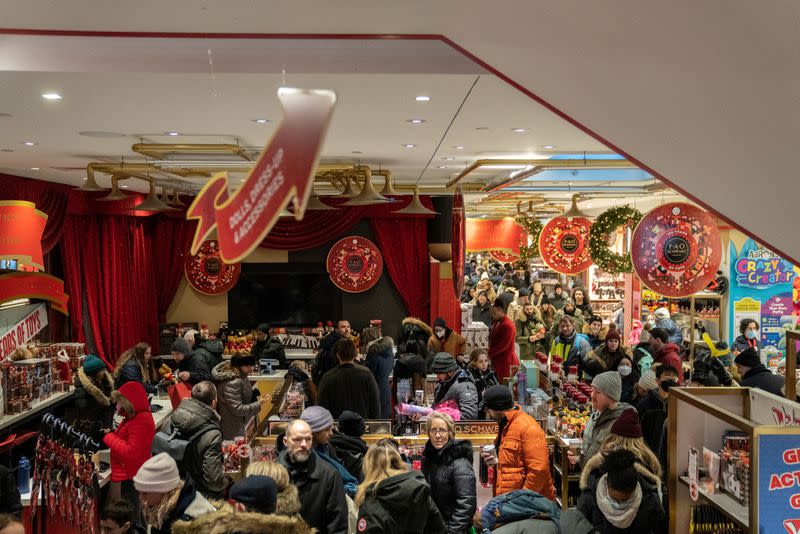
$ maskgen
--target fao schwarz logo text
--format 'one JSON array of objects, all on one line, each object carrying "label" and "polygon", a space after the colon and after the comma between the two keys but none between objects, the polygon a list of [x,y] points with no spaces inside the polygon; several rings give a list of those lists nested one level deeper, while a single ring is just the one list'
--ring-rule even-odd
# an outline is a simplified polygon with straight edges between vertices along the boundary
[{"label": "fao schwarz logo text", "polygon": [[358,256],[350,256],[346,262],[347,268],[350,272],[354,273],[358,273],[362,271],[363,267],[363,260]]},{"label": "fao schwarz logo text", "polygon": [[685,238],[678,236],[673,236],[666,240],[664,244],[664,256],[670,263],[677,264],[683,263],[689,258],[690,247],[688,242]]},{"label": "fao schwarz logo text", "polygon": [[571,235],[566,235],[561,239],[560,243],[561,247],[564,251],[568,253],[572,253],[576,251],[578,247],[578,240],[575,236]]}]

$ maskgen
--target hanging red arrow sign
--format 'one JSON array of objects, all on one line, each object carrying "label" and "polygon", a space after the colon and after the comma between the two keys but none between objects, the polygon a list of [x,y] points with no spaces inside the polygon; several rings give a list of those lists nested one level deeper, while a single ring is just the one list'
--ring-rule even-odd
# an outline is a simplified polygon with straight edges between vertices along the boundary
[{"label": "hanging red arrow sign", "polygon": [[195,255],[205,239],[216,227],[220,254],[226,263],[238,263],[257,247],[278,220],[280,212],[293,200],[295,218],[301,220],[308,200],[319,155],[336,101],[336,93],[326,90],[308,90],[281,88],[277,93],[285,116],[275,134],[265,147],[240,189],[231,196],[226,172],[217,174],[203,188],[187,211],[187,219],[197,219],[198,223],[190,253]]}]

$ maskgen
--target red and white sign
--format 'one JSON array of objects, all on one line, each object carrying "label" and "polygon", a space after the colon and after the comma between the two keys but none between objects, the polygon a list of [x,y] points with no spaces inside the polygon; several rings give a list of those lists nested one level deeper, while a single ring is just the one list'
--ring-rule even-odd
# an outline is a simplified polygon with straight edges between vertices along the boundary
[{"label": "red and white sign", "polygon": [[0,259],[18,260],[18,269],[24,271],[37,271],[44,270],[43,255],[41,245],[41,240],[48,217],[45,213],[36,209],[34,203],[25,201],[0,201]]},{"label": "red and white sign", "polygon": [[661,295],[674,298],[689,296],[703,290],[714,278],[722,260],[722,244],[718,228],[712,216],[704,210],[687,203],[668,203],[652,210],[644,216],[635,229],[632,237],[631,256],[634,270],[644,285]]},{"label": "red and white sign", "polygon": [[280,212],[293,200],[295,218],[301,221],[306,207],[319,155],[336,101],[336,93],[326,90],[306,90],[280,87],[277,94],[285,115],[275,134],[265,147],[242,186],[233,194],[229,194],[229,183],[226,173],[216,174],[203,188],[187,211],[187,219],[197,219],[198,223],[190,254],[196,254],[205,238],[216,228],[221,258],[229,264],[238,263],[257,247],[277,222]]},{"label": "red and white sign", "polygon": [[4,359],[19,347],[24,345],[48,325],[47,312],[45,304],[39,304],[33,311],[16,324],[11,327],[0,339],[0,360]]},{"label": "red and white sign", "polygon": [[351,236],[340,240],[331,249],[326,259],[327,270],[331,279],[335,285],[346,292],[357,293],[365,291],[371,288],[378,282],[383,270],[383,262],[381,254],[376,245],[369,240],[359,236]]},{"label": "red and white sign", "polygon": [[201,246],[196,255],[187,255],[185,263],[185,272],[187,279],[192,287],[199,292],[208,295],[219,295],[227,293],[238,281],[241,271],[241,263],[229,264],[220,257],[219,245],[217,241],[207,240]]},{"label": "red and white sign", "polygon": [[550,268],[557,272],[565,274],[578,274],[588,269],[592,263],[588,245],[591,222],[584,218],[578,218],[556,217],[548,222],[543,228],[539,238],[539,245],[541,257]]}]

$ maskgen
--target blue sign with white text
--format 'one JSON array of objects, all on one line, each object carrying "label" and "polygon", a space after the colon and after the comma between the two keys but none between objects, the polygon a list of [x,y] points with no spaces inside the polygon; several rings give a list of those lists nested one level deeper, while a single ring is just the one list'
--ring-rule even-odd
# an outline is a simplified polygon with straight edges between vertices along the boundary
[{"label": "blue sign with white text", "polygon": [[758,517],[759,534],[775,534],[787,532],[791,534],[800,534],[800,440],[797,435],[759,435],[758,440]]}]

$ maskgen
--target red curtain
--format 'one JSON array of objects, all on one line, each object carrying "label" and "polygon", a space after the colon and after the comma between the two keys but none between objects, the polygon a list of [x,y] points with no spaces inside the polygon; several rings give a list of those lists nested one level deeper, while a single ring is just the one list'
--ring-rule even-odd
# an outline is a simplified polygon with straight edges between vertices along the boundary
[{"label": "red curtain", "polygon": [[156,287],[157,313],[158,323],[166,322],[166,313],[175,295],[184,273],[185,260],[195,233],[196,222],[174,217],[166,217],[162,216],[153,219],[154,232],[152,241],[153,267],[155,273]]},{"label": "red curtain", "polygon": [[428,321],[428,312],[430,305],[430,262],[427,241],[427,233],[426,218],[372,218],[370,222],[384,260],[384,264],[410,315]]}]

